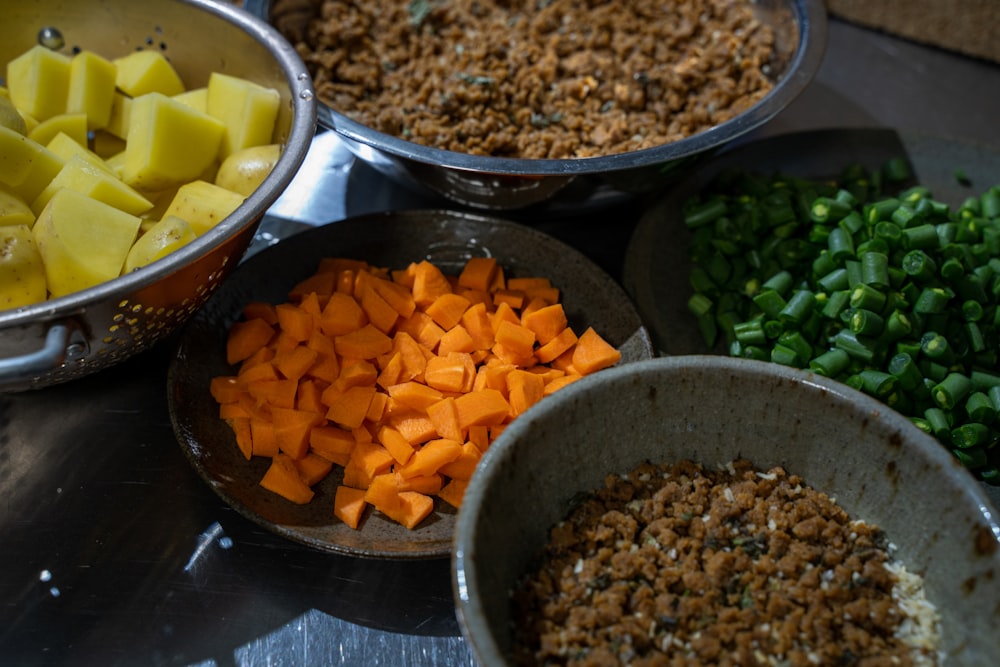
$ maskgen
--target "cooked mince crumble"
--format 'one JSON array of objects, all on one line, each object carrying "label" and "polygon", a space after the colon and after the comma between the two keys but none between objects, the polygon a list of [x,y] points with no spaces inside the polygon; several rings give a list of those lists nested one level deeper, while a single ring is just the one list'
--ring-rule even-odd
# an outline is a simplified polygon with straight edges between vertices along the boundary
[{"label": "cooked mince crumble", "polygon": [[724,122],[756,103],[774,87],[767,74],[775,52],[772,29],[755,18],[749,0],[276,0],[271,21],[289,38],[311,71],[319,100],[368,127],[424,145],[480,155],[531,158],[582,158],[642,149],[682,139]]},{"label": "cooked mince crumble", "polygon": [[603,488],[586,497],[565,520],[553,528],[537,568],[513,590],[512,609],[515,622],[515,662],[519,665],[719,665],[842,666],[937,665],[938,615],[924,596],[922,579],[895,562],[885,536],[877,527],[850,517],[834,500],[778,467],[763,473],[742,459],[721,470],[706,470],[688,460],[671,465],[643,464],[626,475],[609,475]]}]

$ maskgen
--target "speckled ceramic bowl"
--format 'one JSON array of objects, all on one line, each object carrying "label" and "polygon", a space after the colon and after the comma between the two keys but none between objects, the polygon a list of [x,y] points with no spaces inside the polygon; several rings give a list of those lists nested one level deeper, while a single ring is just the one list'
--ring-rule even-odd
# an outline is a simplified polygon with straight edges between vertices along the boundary
[{"label": "speckled ceramic bowl", "polygon": [[548,530],[567,514],[574,494],[600,488],[607,473],[626,472],[645,460],[670,462],[687,457],[713,467],[743,456],[760,468],[780,465],[831,496],[852,515],[880,526],[898,548],[896,555],[910,571],[924,575],[928,599],[941,611],[945,665],[1000,665],[1000,522],[981,486],[939,444],[896,413],[863,394],[810,373],[773,364],[716,356],[675,356],[642,361],[575,383],[508,428],[487,452],[467,492],[458,518],[453,563],[455,600],[461,625],[483,667],[506,665],[512,645],[509,591],[547,540]]}]

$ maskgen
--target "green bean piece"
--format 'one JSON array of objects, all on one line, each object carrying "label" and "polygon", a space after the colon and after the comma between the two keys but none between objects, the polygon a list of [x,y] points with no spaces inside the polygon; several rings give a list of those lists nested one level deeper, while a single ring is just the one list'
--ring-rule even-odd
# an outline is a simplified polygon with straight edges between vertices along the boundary
[{"label": "green bean piece", "polygon": [[981,206],[981,213],[984,218],[991,219],[1000,217],[1000,190],[994,187],[982,194],[980,198]]},{"label": "green bean piece", "polygon": [[988,462],[988,458],[984,449],[980,447],[973,447],[966,449],[955,449],[951,450],[954,456],[968,469],[973,470],[985,466]]},{"label": "green bean piece", "polygon": [[894,341],[909,335],[914,329],[913,325],[909,317],[905,313],[898,309],[893,309],[885,323],[885,327],[882,334],[883,338]]},{"label": "green bean piece", "polygon": [[900,206],[899,200],[895,198],[887,198],[870,202],[863,207],[863,215],[868,224],[873,225],[880,221],[891,220],[893,215]]},{"label": "green bean piece", "polygon": [[850,300],[850,292],[846,290],[839,290],[830,294],[821,311],[822,315],[827,318],[833,320],[839,319],[841,313],[848,309]]},{"label": "green bean piece", "polygon": [[929,423],[923,417],[910,416],[909,418],[911,422],[919,429],[925,433],[933,436],[933,433]]},{"label": "green bean piece", "polygon": [[767,337],[765,333],[762,320],[758,318],[740,322],[734,326],[734,333],[736,340],[745,346],[751,345],[762,346],[767,343]]},{"label": "green bean piece", "polygon": [[848,281],[847,270],[843,267],[839,267],[834,269],[826,274],[821,278],[816,281],[820,287],[828,292],[848,289],[849,286]]},{"label": "green bean piece", "polygon": [[993,466],[989,466],[987,462],[987,466],[982,468],[977,471],[981,480],[991,485],[1000,485],[1000,468]]},{"label": "green bean piece", "polygon": [[966,375],[956,372],[951,372],[942,381],[935,385],[932,391],[932,398],[935,404],[943,410],[950,410],[954,408],[964,400],[971,390],[972,384],[970,379]]},{"label": "green bean piece", "polygon": [[940,244],[937,227],[929,223],[919,225],[910,227],[903,227],[901,233],[902,247],[909,249],[920,249],[927,250],[937,248]]},{"label": "green bean piece", "polygon": [[937,266],[933,259],[922,249],[914,249],[907,252],[903,257],[901,261],[902,268],[907,275],[921,282],[927,281],[936,277],[937,273]]},{"label": "green bean piece", "polygon": [[804,321],[812,311],[815,305],[815,296],[810,290],[798,290],[792,294],[785,306],[778,314],[779,319],[787,323],[800,324]]},{"label": "green bean piece", "polygon": [[1000,387],[1000,374],[986,371],[979,369],[973,369],[970,374],[970,379],[975,390],[988,390],[994,387]]},{"label": "green bean piece", "polygon": [[876,350],[874,344],[858,336],[848,329],[842,329],[833,337],[832,342],[835,347],[844,351],[853,358],[869,364],[876,358]]},{"label": "green bean piece", "polygon": [[888,366],[888,371],[899,379],[899,383],[901,388],[906,391],[912,391],[916,389],[921,382],[923,378],[916,362],[911,355],[904,353],[896,353],[890,360]]},{"label": "green bean piece", "polygon": [[963,327],[965,331],[965,336],[969,349],[974,353],[980,353],[986,351],[987,345],[985,338],[979,325],[975,322],[966,322]]},{"label": "green bean piece", "polygon": [[990,440],[991,436],[991,429],[985,424],[974,422],[967,422],[951,430],[950,436],[952,444],[961,449],[965,450],[969,448],[987,444]]},{"label": "green bean piece", "polygon": [[759,293],[754,296],[752,300],[755,305],[768,317],[776,318],[779,314],[786,306],[787,302],[778,291],[771,289],[762,289]]},{"label": "green bean piece", "polygon": [[950,292],[940,287],[925,287],[920,293],[914,305],[914,312],[927,314],[940,313],[944,312],[951,298]]},{"label": "green bean piece", "polygon": [[838,265],[849,259],[854,257],[855,251],[853,239],[850,233],[839,227],[831,230],[828,239],[828,249],[832,258]]},{"label": "green bean piece", "polygon": [[685,225],[689,228],[694,228],[709,224],[713,222],[718,218],[726,213],[727,209],[726,203],[722,198],[716,197],[702,203],[688,207],[684,214],[683,220]]},{"label": "green bean piece", "polygon": [[801,367],[803,362],[794,349],[780,343],[776,343],[771,349],[770,356],[770,361],[786,366],[795,367]]},{"label": "green bean piece", "polygon": [[864,228],[866,224],[864,219],[856,210],[851,210],[844,215],[837,221],[837,225],[853,237]]},{"label": "green bean piece", "polygon": [[887,297],[885,293],[865,283],[860,283],[853,288],[851,292],[850,304],[852,308],[858,309],[859,308],[877,312],[881,311],[885,304]]},{"label": "green bean piece", "polygon": [[862,387],[864,392],[881,399],[888,399],[897,391],[899,384],[899,378],[893,374],[873,369],[866,369],[859,373],[863,383]]},{"label": "green bean piece", "polygon": [[966,322],[978,322],[982,320],[985,314],[985,311],[981,302],[974,300],[967,300],[963,302],[961,307],[962,317]]},{"label": "green bean piece", "polygon": [[774,274],[763,283],[762,289],[769,289],[774,291],[783,296],[787,295],[791,290],[794,283],[794,278],[790,272],[785,269]]},{"label": "green bean piece", "polygon": [[850,356],[842,349],[834,348],[827,350],[810,360],[808,365],[811,370],[821,375],[832,378],[836,377],[846,370],[850,362]]},{"label": "green bean piece", "polygon": [[950,358],[950,348],[949,343],[946,337],[934,331],[927,331],[920,338],[921,350],[928,358],[936,360],[946,360]]},{"label": "green bean piece", "polygon": [[852,313],[849,323],[850,329],[856,334],[874,337],[881,335],[885,327],[885,320],[876,312],[862,308],[855,308]]},{"label": "green bean piece", "polygon": [[888,256],[881,252],[869,251],[860,255],[859,259],[861,263],[862,277],[862,281],[866,284],[879,289],[885,289],[890,285],[888,268],[889,266]]},{"label": "green bean piece", "polygon": [[830,197],[820,196],[813,201],[809,209],[809,216],[812,221],[819,223],[837,222],[852,211],[852,206],[848,203]]},{"label": "green bean piece", "polygon": [[928,422],[931,427],[933,434],[940,440],[949,440],[952,427],[951,421],[947,413],[939,407],[929,407],[924,412],[924,417]]},{"label": "green bean piece", "polygon": [[988,395],[980,391],[972,391],[966,400],[965,405],[965,412],[971,421],[988,425],[994,422],[997,415],[997,411]]}]

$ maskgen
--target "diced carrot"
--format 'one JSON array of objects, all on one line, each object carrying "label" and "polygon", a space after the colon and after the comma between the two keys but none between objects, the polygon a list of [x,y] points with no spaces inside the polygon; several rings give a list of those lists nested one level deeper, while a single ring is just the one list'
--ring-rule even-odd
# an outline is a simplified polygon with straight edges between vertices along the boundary
[{"label": "diced carrot", "polygon": [[381,332],[387,333],[392,330],[400,316],[397,310],[377,292],[370,283],[361,289],[360,302],[362,309],[368,317],[370,323]]},{"label": "diced carrot", "polygon": [[304,279],[295,285],[288,293],[288,297],[292,300],[298,301],[311,293],[328,297],[335,291],[335,286],[336,274],[328,272],[318,272]]},{"label": "diced carrot", "polygon": [[308,340],[314,328],[313,318],[308,312],[290,303],[276,304],[276,311],[278,318],[278,325],[282,332],[298,342],[303,342]]},{"label": "diced carrot", "polygon": [[451,352],[459,352],[470,353],[476,350],[475,342],[465,327],[461,324],[457,324],[443,334],[438,343],[437,354],[441,356],[445,356]]},{"label": "diced carrot", "polygon": [[487,292],[492,284],[497,271],[498,265],[495,257],[471,257],[466,262],[458,277],[458,285],[467,288]]},{"label": "diced carrot", "polygon": [[453,479],[467,480],[471,479],[472,475],[482,456],[482,453],[476,445],[470,442],[467,442],[462,445],[462,453],[455,459],[445,464],[439,468],[439,472],[446,477]]},{"label": "diced carrot", "polygon": [[220,404],[231,403],[238,401],[240,395],[244,390],[244,384],[235,376],[217,376],[210,379],[209,392],[213,399]]},{"label": "diced carrot", "polygon": [[248,321],[257,318],[261,319],[273,327],[278,322],[274,304],[261,301],[251,301],[246,304],[242,311],[242,318]]},{"label": "diced carrot", "polygon": [[433,423],[427,416],[415,411],[392,416],[388,422],[406,438],[413,445],[424,443],[434,438],[438,435]]},{"label": "diced carrot", "polygon": [[524,291],[507,289],[498,289],[491,292],[493,300],[495,306],[505,305],[513,309],[520,309],[523,305],[525,301],[525,296]]},{"label": "diced carrot", "polygon": [[444,478],[441,474],[425,475],[418,475],[405,478],[395,472],[397,488],[401,491],[413,491],[428,495],[435,495],[441,490],[444,484]]},{"label": "diced carrot", "polygon": [[572,329],[568,327],[565,328],[553,338],[535,350],[535,355],[539,362],[545,364],[549,363],[570,349],[576,344],[578,337]]},{"label": "diced carrot", "polygon": [[373,278],[371,282],[372,287],[397,313],[401,318],[407,318],[411,316],[416,308],[416,304],[412,292],[407,286],[382,278]]},{"label": "diced carrot", "polygon": [[272,421],[276,441],[280,450],[294,459],[302,459],[308,451],[310,437],[313,427],[321,425],[324,421],[323,415],[317,413],[276,407],[272,411]]},{"label": "diced carrot", "polygon": [[437,433],[441,437],[459,441],[463,441],[463,431],[459,426],[457,409],[454,397],[448,396],[426,408],[426,412]]},{"label": "diced carrot", "polygon": [[569,326],[562,304],[557,303],[552,305],[546,306],[522,315],[522,324],[534,333],[539,344],[544,345],[552,340]]},{"label": "diced carrot", "polygon": [[351,528],[356,529],[360,526],[361,520],[368,505],[365,500],[365,490],[339,485],[336,490],[334,501],[334,515]]},{"label": "diced carrot", "polygon": [[322,403],[321,399],[323,388],[322,382],[314,379],[304,379],[299,382],[296,396],[295,405],[296,409],[321,414],[325,413],[326,407]]},{"label": "diced carrot", "polygon": [[275,354],[274,348],[269,343],[268,346],[261,348],[250,356],[242,361],[239,366],[239,374],[242,380],[243,371],[257,365],[264,364],[268,364],[272,361]]},{"label": "diced carrot", "polygon": [[393,400],[402,405],[417,411],[425,412],[428,406],[440,400],[443,396],[440,390],[419,382],[409,381],[392,385],[386,389]]},{"label": "diced carrot", "polygon": [[469,300],[463,296],[452,292],[441,296],[425,307],[424,312],[445,331],[449,330],[461,321],[461,317],[471,304]]},{"label": "diced carrot", "polygon": [[340,336],[359,329],[368,323],[367,316],[361,306],[352,296],[336,291],[330,298],[323,310],[318,325],[327,336]]},{"label": "diced carrot", "polygon": [[356,440],[353,434],[349,431],[333,425],[321,425],[313,428],[310,434],[310,450],[339,465],[345,466],[356,444]]},{"label": "diced carrot", "polygon": [[380,422],[384,416],[389,399],[388,395],[384,393],[376,391],[373,395],[370,405],[365,417],[366,421],[374,423]]},{"label": "diced carrot", "polygon": [[522,325],[505,320],[500,323],[496,330],[495,339],[504,349],[519,357],[529,357],[533,354],[536,337],[533,331]]},{"label": "diced carrot", "polygon": [[314,496],[314,491],[303,481],[293,460],[287,455],[280,453],[271,459],[271,463],[259,483],[262,487],[287,499],[296,504],[305,504],[311,501]]},{"label": "diced carrot", "polygon": [[247,392],[258,401],[267,403],[272,406],[288,408],[294,407],[297,390],[297,381],[293,380],[280,379],[276,380],[260,380],[247,383]]},{"label": "diced carrot", "polygon": [[234,365],[248,358],[271,340],[275,332],[274,328],[263,319],[259,318],[240,321],[233,324],[227,336],[226,351],[227,363]]},{"label": "diced carrot", "polygon": [[412,293],[417,306],[421,308],[427,307],[441,296],[452,292],[451,283],[438,267],[427,260],[423,260],[411,266],[413,277]]},{"label": "diced carrot", "polygon": [[529,352],[525,349],[509,348],[497,340],[491,349],[492,354],[499,358],[503,363],[520,367],[527,367],[537,362],[533,352]]},{"label": "diced carrot", "polygon": [[338,354],[344,357],[360,359],[373,359],[392,350],[393,340],[375,326],[369,323],[358,330],[334,337],[334,341]]},{"label": "diced carrot", "polygon": [[438,492],[437,496],[458,510],[461,506],[463,497],[469,481],[464,480],[452,479]]},{"label": "diced carrot", "polygon": [[442,466],[457,459],[462,453],[462,442],[444,438],[437,438],[429,441],[416,450],[409,462],[396,470],[404,478],[416,476],[430,475],[439,472]]},{"label": "diced carrot", "polygon": [[344,468],[343,485],[359,488],[367,488],[375,477],[390,470],[394,462],[393,458],[381,443],[371,442],[356,442],[350,458]]},{"label": "diced carrot", "polygon": [[[370,406],[374,394],[377,389],[373,386],[362,386],[351,387],[337,394],[328,405],[326,416],[329,420],[339,425],[349,428],[359,427],[363,422]],[[328,392],[324,392],[325,399]]]},{"label": "diced carrot", "polygon": [[507,375],[508,399],[514,417],[518,416],[537,403],[544,395],[545,381],[540,375],[516,368]]},{"label": "diced carrot", "polygon": [[340,363],[336,354],[320,353],[316,361],[307,373],[314,378],[319,379],[329,384],[336,382],[340,378],[341,372]]},{"label": "diced carrot", "polygon": [[389,359],[380,369],[376,382],[381,388],[386,389],[393,384],[397,384],[402,381],[403,367],[402,355],[398,352],[393,352],[389,354]]},{"label": "diced carrot", "polygon": [[[298,308],[309,315],[312,323],[312,329],[314,330],[321,316],[323,306],[321,304],[319,295],[315,292],[310,292],[302,296],[298,304]],[[323,300],[330,298],[328,293]]]},{"label": "diced carrot", "polygon": [[561,376],[553,379],[546,383],[544,389],[544,394],[549,395],[562,388],[583,377],[574,373],[566,373]]},{"label": "diced carrot", "polygon": [[427,360],[417,340],[409,333],[402,331],[397,331],[393,339],[393,349],[401,355],[402,368],[401,380],[413,380],[422,379],[425,369]]},{"label": "diced carrot", "polygon": [[238,448],[246,460],[251,460],[253,452],[253,444],[250,418],[236,417],[228,420],[229,425],[234,434]]},{"label": "diced carrot", "polygon": [[311,487],[323,480],[332,470],[333,463],[317,454],[310,452],[300,459],[293,459],[300,476],[305,484]]},{"label": "diced carrot", "polygon": [[490,443],[488,426],[484,425],[473,425],[468,428],[468,441],[476,445],[481,451],[485,451],[488,447]]},{"label": "diced carrot", "polygon": [[461,323],[467,331],[472,339],[474,348],[480,350],[487,350],[491,348],[494,342],[494,332],[486,305],[482,303],[473,303],[462,316]]},{"label": "diced carrot", "polygon": [[236,402],[220,403],[219,408],[219,417],[225,421],[234,418],[247,418],[251,417],[251,414],[242,402],[238,400]]},{"label": "diced carrot", "polygon": [[460,392],[471,388],[475,370],[471,357],[467,354],[454,352],[446,356],[436,356],[428,360],[424,375],[426,385],[439,391],[450,392]]},{"label": "diced carrot", "polygon": [[399,495],[401,510],[400,514],[393,518],[410,530],[414,529],[433,512],[434,501],[430,496],[420,493],[412,491],[400,491]]},{"label": "diced carrot", "polygon": [[298,380],[304,376],[314,364],[318,358],[319,354],[314,350],[302,344],[295,346],[285,353],[276,356],[274,363],[278,371],[287,379]]},{"label": "diced carrot", "polygon": [[547,287],[528,288],[525,293],[529,303],[535,301],[541,301],[548,305],[554,304],[560,302],[560,292],[559,288],[552,286]]},{"label": "diced carrot", "polygon": [[476,425],[490,425],[502,422],[510,413],[510,407],[507,401],[500,392],[494,389],[485,389],[478,391],[473,391],[462,395],[455,398],[460,428],[465,428]]},{"label": "diced carrot", "polygon": [[258,418],[255,417],[250,419],[250,428],[252,443],[252,453],[254,456],[271,457],[275,456],[280,450],[275,432],[275,427],[273,423],[270,419]]},{"label": "diced carrot", "polygon": [[394,519],[400,512],[401,505],[400,494],[396,481],[396,476],[390,472],[375,475],[366,489],[364,499],[378,510]]},{"label": "diced carrot", "polygon": [[334,389],[342,391],[355,386],[370,386],[375,384],[378,376],[378,371],[374,364],[367,360],[363,359],[344,359],[341,364],[340,373],[334,383]]},{"label": "diced carrot", "polygon": [[592,327],[588,327],[579,337],[573,352],[572,365],[581,375],[586,375],[614,365],[621,359],[621,352],[609,343],[602,337]]},{"label": "diced carrot", "polygon": [[516,310],[506,303],[501,303],[490,314],[491,327],[495,336],[498,328],[502,323],[506,321],[516,325],[520,325],[520,318]]},{"label": "diced carrot", "polygon": [[399,431],[392,427],[387,425],[382,425],[377,432],[377,439],[387,450],[393,457],[398,464],[402,465],[408,462],[415,450],[409,441],[407,441]]}]

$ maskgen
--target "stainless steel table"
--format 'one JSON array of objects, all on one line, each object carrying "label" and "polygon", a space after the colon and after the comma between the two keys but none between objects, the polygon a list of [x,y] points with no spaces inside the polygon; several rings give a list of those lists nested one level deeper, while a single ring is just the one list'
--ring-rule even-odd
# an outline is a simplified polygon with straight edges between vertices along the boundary
[{"label": "stainless steel table", "polygon": [[[170,340],[122,365],[72,383],[0,399],[0,664],[145,665],[475,665],[453,614],[448,561],[371,561],[315,552],[262,531],[222,503],[189,466],[174,439],[167,410],[165,376],[172,348]],[[832,20],[826,59],[817,79],[797,101],[761,134],[830,127],[884,126],[1000,147],[1000,66],[918,45]],[[304,225],[327,223],[372,210],[433,205],[391,187],[351,157],[330,135],[319,135],[304,170],[264,223],[257,243],[265,244]],[[613,225],[601,211],[580,219],[550,219],[531,222],[583,250],[617,277],[630,230],[627,212],[615,211]]]}]

